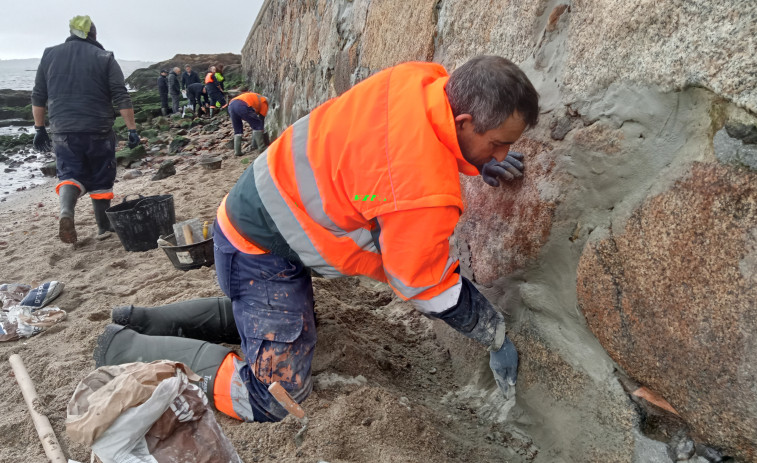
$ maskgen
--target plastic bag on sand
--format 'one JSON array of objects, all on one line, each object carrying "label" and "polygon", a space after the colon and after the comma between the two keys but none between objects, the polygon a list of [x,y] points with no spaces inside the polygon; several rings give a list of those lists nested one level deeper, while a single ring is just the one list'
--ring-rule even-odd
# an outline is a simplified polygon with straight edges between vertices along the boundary
[{"label": "plastic bag on sand", "polygon": [[204,394],[199,387],[189,382],[202,379],[183,364],[169,361],[157,361],[150,363],[132,363],[98,368],[79,383],[69,403],[65,429],[72,440],[91,446],[96,456],[104,463],[170,463],[191,461],[197,463],[242,463],[233,446],[219,426]]},{"label": "plastic bag on sand", "polygon": [[33,289],[30,285],[12,283],[10,284],[0,284],[0,308],[7,310],[12,306],[19,305],[38,309],[44,307],[57,297],[62,291],[64,287],[64,283],[56,281],[50,281],[44,283]]},{"label": "plastic bag on sand", "polygon": [[56,281],[51,281],[42,284],[36,288],[22,284],[0,284],[0,341],[10,341],[35,335],[55,324],[66,319],[66,312],[56,307],[43,308],[59,295],[64,287],[63,283]]},{"label": "plastic bag on sand", "polygon": [[[0,314],[0,341],[7,340],[18,339],[22,337],[30,337],[39,333],[59,322],[65,320],[67,315],[66,312],[56,307],[52,307],[35,310],[29,307],[19,306],[14,306],[6,313]],[[3,336],[10,336],[12,339],[3,339]]]}]

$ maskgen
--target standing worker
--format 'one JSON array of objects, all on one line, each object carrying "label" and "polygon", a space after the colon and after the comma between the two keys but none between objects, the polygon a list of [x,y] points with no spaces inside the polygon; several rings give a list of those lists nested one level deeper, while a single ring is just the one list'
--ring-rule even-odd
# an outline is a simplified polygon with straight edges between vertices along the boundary
[{"label": "standing worker", "polygon": [[[95,354],[96,366],[165,358],[184,362],[206,380],[202,383],[216,408],[232,417],[248,421],[280,421],[287,413],[266,389],[276,380],[300,403],[312,391],[311,362],[316,340],[311,272],[329,278],[361,274],[389,284],[400,298],[411,301],[419,312],[442,320],[461,333],[483,344],[490,353],[489,364],[499,388],[509,397],[516,380],[518,354],[506,335],[504,316],[459,271],[459,261],[452,253],[449,242],[463,209],[459,174],[479,175],[491,186],[523,176],[523,154],[508,152],[527,127],[533,127],[539,118],[538,94],[524,73],[515,64],[499,56],[478,56],[466,62],[449,76],[442,66],[432,63],[405,63],[377,73],[293,124],[246,170],[218,208],[214,239],[216,268],[219,286],[229,298],[200,299],[154,310],[131,307],[114,309],[113,318],[119,325],[109,325],[99,339]],[[211,342],[230,342],[240,340],[245,359]],[[176,337],[183,333],[206,341]]]},{"label": "standing worker", "polygon": [[174,67],[168,76],[168,90],[172,100],[172,112],[175,114],[179,113],[181,96],[181,84],[179,75],[181,71],[179,67]]},{"label": "standing worker", "polygon": [[268,111],[268,102],[265,97],[253,92],[246,92],[232,99],[228,106],[228,112],[230,116],[234,132],[234,152],[236,156],[241,156],[242,152],[241,148],[243,129],[243,121],[246,121],[252,129],[252,137],[260,153],[267,147],[264,137],[264,125],[265,117]]},{"label": "standing worker", "polygon": [[[207,95],[206,86],[200,82],[190,84],[187,88],[187,96],[189,103],[193,108],[195,116],[200,116],[205,109],[209,107],[209,100]],[[200,101],[204,98],[204,102]]]},{"label": "standing worker", "polygon": [[168,71],[164,69],[162,69],[158,78],[157,79],[157,84],[161,102],[161,114],[166,117],[169,113],[168,98],[168,83],[167,79]]},{"label": "standing worker", "polygon": [[211,106],[210,111],[210,116],[213,116],[214,112],[218,112],[222,107],[226,106],[226,100],[224,94],[224,78],[222,73],[224,65],[220,64],[217,66],[211,66],[205,78],[206,91],[210,99]]},{"label": "standing worker", "polygon": [[106,51],[96,39],[96,27],[88,16],[77,16],[70,20],[71,36],[62,44],[45,49],[38,68],[32,93],[32,108],[35,127],[34,147],[41,151],[50,151],[50,139],[45,128],[45,104],[49,106],[50,127],[53,134],[52,147],[56,156],[57,175],[60,181],[56,187],[60,202],[59,237],[65,243],[73,243],[77,241],[74,219],[74,211],[77,199],[88,192],[92,200],[99,238],[106,238],[113,230],[105,211],[110,207],[116,174],[115,146],[116,140],[113,125],[115,118],[113,106],[118,108],[128,130],[128,145],[131,149],[141,143],[136,128],[132,103],[124,82],[123,73],[112,52]]},{"label": "standing worker", "polygon": [[201,82],[197,72],[193,71],[190,65],[186,63],[185,67],[185,71],[181,75],[181,88],[185,96],[188,100],[189,105],[194,108],[194,106],[191,100],[189,99],[188,90],[189,85]]},{"label": "standing worker", "polygon": [[181,76],[181,86],[182,90],[188,90],[189,85],[196,83],[200,83],[200,79],[197,72],[193,71],[190,65],[186,63],[185,68],[185,72]]}]

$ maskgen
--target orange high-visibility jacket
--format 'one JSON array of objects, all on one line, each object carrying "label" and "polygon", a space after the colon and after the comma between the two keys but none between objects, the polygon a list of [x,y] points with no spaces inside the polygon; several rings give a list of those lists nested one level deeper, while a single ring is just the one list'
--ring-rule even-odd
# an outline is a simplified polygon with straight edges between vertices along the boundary
[{"label": "orange high-visibility jacket", "polygon": [[257,254],[269,251],[283,255],[281,242],[304,263],[322,276],[364,275],[389,283],[400,297],[413,300],[421,311],[439,312],[455,305],[460,291],[457,257],[451,254],[449,241],[463,208],[458,172],[478,176],[478,169],[464,160],[457,141],[454,120],[444,89],[448,76],[443,67],[432,63],[406,63],[382,71],[358,84],[341,96],[326,102],[288,128],[240,178],[218,209],[218,224],[231,243],[243,253]]},{"label": "orange high-visibility jacket", "polygon": [[210,72],[209,71],[206,75],[204,83],[206,84],[210,83],[214,81],[214,73]]},{"label": "orange high-visibility jacket", "polygon": [[240,100],[244,102],[248,106],[253,108],[255,112],[262,116],[266,117],[268,110],[268,102],[267,98],[263,96],[256,93],[250,92],[246,92],[232,99],[232,100]]}]

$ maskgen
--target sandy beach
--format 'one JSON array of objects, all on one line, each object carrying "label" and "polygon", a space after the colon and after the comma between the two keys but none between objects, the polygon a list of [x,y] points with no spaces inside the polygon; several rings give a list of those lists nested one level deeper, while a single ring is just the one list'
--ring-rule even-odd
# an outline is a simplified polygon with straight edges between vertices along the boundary
[{"label": "sandy beach", "polygon": [[[535,457],[528,439],[515,437],[501,424],[484,418],[453,393],[463,385],[456,384],[448,359],[449,353],[436,342],[431,322],[397,299],[386,285],[358,278],[332,280],[314,279],[318,340],[313,368],[315,392],[302,404],[311,421],[304,442],[298,447],[293,439],[301,424],[291,416],[276,424],[241,423],[216,412],[217,419],[245,462],[283,461],[372,462],[427,461],[531,461]],[[0,421],[0,462],[36,462],[47,461],[7,359],[17,353],[24,361],[67,458],[90,462],[90,449],[69,439],[65,431],[66,406],[78,382],[95,368],[92,354],[97,338],[110,321],[112,307],[128,304],[152,306],[200,297],[222,296],[213,266],[184,272],[175,268],[160,248],[144,252],[126,252],[116,235],[102,242],[94,239],[96,226],[89,198],[81,198],[75,210],[79,242],[73,245],[62,244],[57,237],[58,205],[54,182],[12,195],[0,205],[0,283],[22,283],[34,285],[53,279],[65,283],[64,291],[51,305],[67,311],[68,319],[35,337],[0,344],[0,399],[3,411]],[[192,141],[179,156],[151,157],[140,169],[144,175],[125,181],[125,169],[119,168],[113,205],[132,195],[173,195],[177,222],[189,219],[213,220],[217,206],[254,156],[235,157],[225,145],[231,138],[231,126],[224,112],[219,130],[209,133],[193,128],[187,136]],[[150,180],[161,160],[176,160],[176,175],[157,181]],[[207,171],[198,164],[198,158],[209,155],[222,156],[223,162],[220,170]]]}]

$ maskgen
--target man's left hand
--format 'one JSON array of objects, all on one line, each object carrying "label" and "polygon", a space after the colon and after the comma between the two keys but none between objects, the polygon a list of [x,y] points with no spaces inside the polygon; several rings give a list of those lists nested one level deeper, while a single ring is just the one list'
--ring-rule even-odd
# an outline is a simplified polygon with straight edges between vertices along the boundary
[{"label": "man's left hand", "polygon": [[131,129],[129,130],[128,141],[128,146],[131,150],[132,149],[139,145],[141,140],[136,130],[137,129]]},{"label": "man's left hand", "polygon": [[504,394],[508,400],[514,393],[514,387],[516,383],[517,376],[518,356],[517,351],[515,347],[508,337],[505,337],[505,341],[501,348],[497,351],[490,352],[490,359],[489,364],[497,384]]},{"label": "man's left hand", "polygon": [[523,164],[524,154],[517,152],[509,152],[506,158],[501,163],[493,159],[485,164],[481,171],[482,177],[485,182],[491,186],[496,187],[500,186],[500,180],[506,181],[510,181],[523,176],[524,165]]}]

